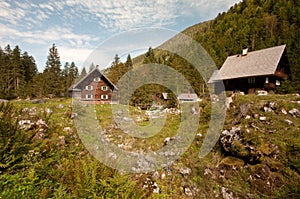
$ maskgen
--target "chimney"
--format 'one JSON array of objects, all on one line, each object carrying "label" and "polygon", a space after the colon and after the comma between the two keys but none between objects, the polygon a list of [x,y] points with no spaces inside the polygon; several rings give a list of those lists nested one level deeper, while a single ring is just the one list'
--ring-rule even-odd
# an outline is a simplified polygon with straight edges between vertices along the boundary
[{"label": "chimney", "polygon": [[242,54],[242,56],[246,56],[248,53],[248,48],[244,48],[246,49],[243,49]]}]

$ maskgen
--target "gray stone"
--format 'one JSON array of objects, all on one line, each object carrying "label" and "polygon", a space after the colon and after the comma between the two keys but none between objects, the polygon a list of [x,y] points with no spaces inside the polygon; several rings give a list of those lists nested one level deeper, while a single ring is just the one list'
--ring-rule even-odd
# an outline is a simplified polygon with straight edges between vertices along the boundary
[{"label": "gray stone", "polygon": [[288,112],[294,117],[299,117],[300,119],[300,111],[298,109],[294,108]]}]

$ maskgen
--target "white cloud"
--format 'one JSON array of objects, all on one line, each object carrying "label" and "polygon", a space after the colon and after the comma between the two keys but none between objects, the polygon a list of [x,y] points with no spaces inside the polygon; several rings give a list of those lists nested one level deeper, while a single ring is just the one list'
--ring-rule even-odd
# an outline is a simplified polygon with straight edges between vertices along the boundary
[{"label": "white cloud", "polygon": [[[47,49],[53,42],[60,46],[61,57],[67,61],[75,61],[81,64],[88,51],[98,45],[100,41],[108,37],[112,34],[130,30],[137,28],[158,27],[167,28],[177,24],[187,18],[199,19],[199,21],[209,19],[216,16],[218,12],[222,12],[239,0],[236,0],[167,0],[146,0],[148,1],[136,0],[119,1],[113,0],[61,0],[41,1],[38,3],[35,1],[20,1],[0,0],[0,44],[10,41],[16,44],[22,44],[31,45],[33,49]],[[115,53],[112,53],[109,58],[113,57]],[[119,49],[111,49],[116,51]],[[41,53],[35,52],[39,55]]]},{"label": "white cloud", "polygon": [[86,48],[75,48],[63,46],[57,46],[61,60],[62,64],[64,62],[69,62],[69,63],[73,61],[78,65],[78,63],[80,67],[82,63],[84,63],[92,51],[94,49]]}]

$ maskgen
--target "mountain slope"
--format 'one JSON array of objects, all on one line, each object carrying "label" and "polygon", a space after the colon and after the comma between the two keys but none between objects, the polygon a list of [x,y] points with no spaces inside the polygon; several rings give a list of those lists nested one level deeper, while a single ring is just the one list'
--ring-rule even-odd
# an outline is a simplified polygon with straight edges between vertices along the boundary
[{"label": "mountain slope", "polygon": [[248,47],[250,51],[252,51],[283,44],[287,44],[287,50],[293,78],[293,85],[296,91],[300,91],[300,59],[298,55],[300,48],[300,2],[293,0],[245,0],[240,3],[233,6],[225,13],[219,14],[214,20],[195,25],[183,31],[183,33],[190,36],[202,45],[211,55],[218,67],[221,67],[227,56],[241,53],[243,48]]}]

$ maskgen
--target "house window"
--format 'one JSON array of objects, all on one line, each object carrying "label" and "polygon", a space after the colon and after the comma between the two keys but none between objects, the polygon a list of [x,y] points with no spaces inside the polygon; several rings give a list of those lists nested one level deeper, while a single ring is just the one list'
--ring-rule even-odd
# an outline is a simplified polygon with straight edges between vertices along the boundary
[{"label": "house window", "polygon": [[107,86],[101,86],[101,90],[103,91],[107,91],[108,90]]},{"label": "house window", "polygon": [[279,86],[281,84],[279,80],[276,80],[276,85]]},{"label": "house window", "polygon": [[108,99],[108,95],[101,95],[101,99],[105,100]]},{"label": "house window", "polygon": [[266,77],[265,82],[267,85],[269,83],[269,79],[270,78]]},{"label": "house window", "polygon": [[100,77],[96,77],[95,79],[94,77],[94,82],[100,82]]},{"label": "house window", "polygon": [[87,94],[86,97],[86,99],[93,99],[93,95],[89,94]]},{"label": "house window", "polygon": [[251,84],[255,83],[255,77],[250,77],[252,78],[248,78],[248,83]]},{"label": "house window", "polygon": [[87,87],[86,85],[86,90],[93,90],[93,86],[92,85],[88,85]]}]

